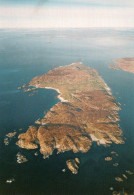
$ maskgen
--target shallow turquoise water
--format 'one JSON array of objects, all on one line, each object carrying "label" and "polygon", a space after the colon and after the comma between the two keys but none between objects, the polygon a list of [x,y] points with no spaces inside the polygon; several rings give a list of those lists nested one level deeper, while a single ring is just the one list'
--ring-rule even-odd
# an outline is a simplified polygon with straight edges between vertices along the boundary
[{"label": "shallow turquoise water", "polygon": [[[114,58],[129,57],[134,57],[134,30],[93,29],[53,30],[35,30],[31,31],[25,30],[3,30],[0,30],[0,122],[0,194],[76,194],[107,195],[111,194],[110,187],[112,187],[116,190],[122,190],[123,188],[128,191],[134,191],[134,176],[129,176],[127,180],[120,184],[114,180],[114,177],[119,176],[127,169],[134,171],[134,122],[133,118],[134,114],[134,75],[130,73],[124,72],[122,70],[116,71],[108,67]],[[3,145],[3,141],[5,134],[15,129],[19,134],[19,128],[23,128],[22,132],[27,129],[29,125],[33,125],[35,120],[43,116],[44,111],[49,110],[53,105],[59,101],[56,97],[57,91],[39,89],[37,94],[30,96],[17,88],[25,83],[27,83],[35,76],[42,74],[55,67],[72,63],[81,60],[86,65],[96,69],[112,90],[112,93],[121,104],[122,109],[119,113],[121,121],[120,125],[126,138],[124,145],[116,145],[114,144],[107,148],[103,147],[97,147],[95,143],[87,154],[74,154],[70,151],[63,154],[55,154],[48,159],[44,160],[40,154],[38,157],[33,156],[35,151],[28,151],[20,149],[15,145],[16,139],[13,139],[8,146]],[[75,156],[79,157],[81,162],[79,173],[73,176],[68,170],[64,174],[61,170],[65,167],[65,161]],[[19,150],[30,160],[24,164],[16,164],[16,154]],[[104,158],[109,155],[112,150],[118,152],[119,156],[109,163],[105,162]],[[6,184],[6,179],[15,177],[15,182],[11,184]],[[120,162],[118,167],[113,167],[113,162]]]}]

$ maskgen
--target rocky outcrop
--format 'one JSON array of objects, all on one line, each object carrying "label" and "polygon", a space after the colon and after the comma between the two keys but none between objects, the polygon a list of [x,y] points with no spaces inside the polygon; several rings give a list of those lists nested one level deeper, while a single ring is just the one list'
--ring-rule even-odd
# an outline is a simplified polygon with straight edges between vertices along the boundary
[{"label": "rocky outcrop", "polygon": [[23,133],[18,136],[19,139],[16,144],[20,147],[22,148],[29,149],[34,149],[38,148],[37,141],[38,143],[37,138],[37,128],[33,126],[30,126],[26,133]]},{"label": "rocky outcrop", "polygon": [[5,137],[7,138],[4,138],[4,143],[7,147],[9,144],[9,138]]},{"label": "rocky outcrop", "polygon": [[28,161],[26,157],[19,152],[18,152],[16,156],[17,156],[17,163],[22,164],[20,163],[24,163]]},{"label": "rocky outcrop", "polygon": [[126,173],[130,175],[133,175],[134,173],[131,171],[130,170],[126,170]]},{"label": "rocky outcrop", "polygon": [[119,167],[119,163],[114,163],[113,166],[117,167],[118,165]]},{"label": "rocky outcrop", "polygon": [[4,143],[7,147],[8,146],[12,138],[14,138],[17,132],[13,131],[15,132],[11,132],[7,134],[6,135],[4,139]]},{"label": "rocky outcrop", "polygon": [[105,161],[112,161],[112,157],[107,157],[106,156]]},{"label": "rocky outcrop", "polygon": [[74,158],[76,159],[71,159],[66,161],[66,164],[68,168],[73,174],[77,174],[78,172],[80,162],[78,158]]},{"label": "rocky outcrop", "polygon": [[17,132],[11,132],[6,135],[8,138],[11,138],[15,136]]},{"label": "rocky outcrop", "polygon": [[123,182],[123,179],[120,177],[116,177],[115,180],[119,182]]}]

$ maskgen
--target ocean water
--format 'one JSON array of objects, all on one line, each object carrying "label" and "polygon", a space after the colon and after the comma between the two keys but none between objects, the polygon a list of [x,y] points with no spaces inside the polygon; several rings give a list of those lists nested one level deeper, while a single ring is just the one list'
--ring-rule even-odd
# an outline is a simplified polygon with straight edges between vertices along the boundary
[{"label": "ocean water", "polygon": [[[109,187],[113,187],[115,191],[121,191],[134,192],[134,175],[130,175],[122,184],[115,181],[115,177],[120,176],[127,170],[134,171],[134,80],[134,74],[122,71],[122,70],[117,71],[109,68],[109,65],[114,63],[113,60],[117,58],[128,57],[134,57],[134,29],[87,29],[39,30],[15,30],[1,29],[0,32],[0,195],[12,194],[17,195],[37,195],[48,194],[61,195],[108,195],[113,194]],[[34,156],[35,150],[24,150],[15,145],[17,140],[17,136],[10,141],[8,146],[5,146],[3,142],[6,134],[14,130],[18,133],[25,132],[29,126],[34,124],[37,119],[43,117],[45,111],[49,110],[52,106],[58,102],[57,96],[57,92],[53,90],[41,89],[37,90],[34,96],[29,96],[29,93],[24,93],[23,90],[18,90],[18,87],[28,83],[35,76],[46,73],[51,69],[63,65],[69,64],[77,61],[81,61],[86,65],[96,69],[111,89],[112,93],[121,104],[121,111],[119,111],[120,123],[125,139],[125,144],[121,145],[112,144],[110,147],[98,146],[94,143],[90,151],[84,154],[82,153],[75,154],[72,152],[66,152],[58,155],[55,153],[47,159],[43,159],[41,154]],[[68,169],[64,174],[61,169],[66,168],[65,160],[79,156],[81,163],[78,175],[73,175]],[[16,155],[19,151],[28,158],[28,162],[21,164],[16,163]],[[120,155],[113,158],[113,161],[107,162],[104,159],[114,150]],[[15,182],[7,185],[6,180],[14,177]],[[112,167],[115,162],[119,163],[119,167]]]}]

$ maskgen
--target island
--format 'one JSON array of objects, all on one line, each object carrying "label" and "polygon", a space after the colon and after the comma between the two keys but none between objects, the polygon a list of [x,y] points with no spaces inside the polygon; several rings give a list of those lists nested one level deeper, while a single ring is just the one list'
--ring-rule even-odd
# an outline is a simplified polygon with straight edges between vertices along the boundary
[{"label": "island", "polygon": [[71,159],[66,161],[66,164],[68,168],[73,174],[77,174],[78,172],[80,162],[78,158],[74,158],[76,159]]},{"label": "island", "polygon": [[[104,81],[98,74],[96,70],[86,66],[80,62],[76,62],[69,65],[59,67],[51,70],[46,74],[33,78],[29,84],[29,87],[52,89],[57,90],[59,100],[61,101],[56,104],[46,113],[42,119],[38,120],[38,124],[33,124],[35,125],[29,127],[26,133],[21,133],[18,137],[17,145],[22,148],[29,149],[39,149],[44,158],[46,158],[53,154],[54,149],[59,153],[72,150],[74,153],[81,152],[86,153],[91,147],[93,142],[95,142],[99,145],[101,144],[105,145],[109,145],[113,142],[116,144],[120,144],[124,143],[122,136],[122,131],[120,128],[118,123],[119,119],[118,112],[120,109],[120,105],[112,95],[111,90]],[[73,161],[67,161],[69,165]]]},{"label": "island", "polygon": [[118,67],[125,71],[129,72],[134,73],[134,57],[131,58],[127,57],[128,58],[123,58],[114,60],[114,61]]},{"label": "island", "polygon": [[19,152],[18,152],[16,156],[17,158],[17,163],[21,163],[19,164],[24,163],[28,161],[26,157]]},{"label": "island", "polygon": [[107,157],[106,156],[105,161],[112,161],[112,157]]}]

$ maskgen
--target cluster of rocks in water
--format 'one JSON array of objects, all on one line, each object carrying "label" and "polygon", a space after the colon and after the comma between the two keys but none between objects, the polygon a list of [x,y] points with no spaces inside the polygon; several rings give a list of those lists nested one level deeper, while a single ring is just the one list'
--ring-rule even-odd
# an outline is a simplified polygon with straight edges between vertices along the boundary
[{"label": "cluster of rocks in water", "polygon": [[[115,181],[120,182],[118,183],[123,183],[125,178],[126,181],[128,179],[128,175],[133,175],[134,173],[132,171],[126,170],[125,173],[121,174],[123,175],[119,177],[115,177]],[[129,194],[131,193],[128,194],[128,193],[124,191],[124,189],[121,191],[120,192],[114,191],[114,188],[112,187],[110,187],[110,190],[113,191],[112,195],[133,195],[134,193]]]},{"label": "cluster of rocks in water", "polygon": [[8,138],[11,138],[15,136],[17,132],[13,131],[15,132],[11,132],[6,135]]},{"label": "cluster of rocks in water", "polygon": [[129,194],[131,193],[128,194],[128,193],[124,191],[124,188],[123,190],[119,192],[115,191],[111,194],[114,195],[133,195],[134,193]]},{"label": "cluster of rocks in water", "polygon": [[27,85],[23,84],[25,85],[23,85],[20,87],[18,87],[19,90],[23,89],[25,93],[26,92],[32,92],[28,94],[30,95],[28,96],[33,96],[36,92],[37,94],[36,88],[31,88]]},{"label": "cluster of rocks in water", "polygon": [[[112,161],[114,157],[118,157],[118,156],[117,152],[113,151],[112,150],[111,155],[114,155],[111,157],[112,156],[105,157],[105,161]],[[119,166],[119,164],[120,163],[116,162],[114,163],[113,164],[114,168],[115,167]]]},{"label": "cluster of rocks in water", "polygon": [[9,145],[10,140],[14,137],[15,137],[15,136],[17,132],[15,131],[13,132],[11,132],[7,134],[6,135],[4,139],[4,143],[6,146]]},{"label": "cluster of rocks in water", "polygon": [[115,177],[115,180],[118,182],[124,182],[124,178],[126,181],[128,179],[128,175],[133,175],[134,173],[132,171],[128,170],[126,170],[125,173],[124,173],[119,177]]},{"label": "cluster of rocks in water", "polygon": [[[111,155],[113,155],[113,157],[110,156],[106,157],[105,156],[105,161],[112,161],[114,156],[115,156],[116,158],[118,155],[114,150],[113,152],[112,150]],[[113,166],[118,166],[118,163],[114,163]]]},{"label": "cluster of rocks in water", "polygon": [[15,179],[13,178],[9,179],[8,180],[7,178],[6,183],[12,184],[11,183],[15,181]]},{"label": "cluster of rocks in water", "polygon": [[[119,177],[120,176],[115,177],[115,180],[118,182],[123,182],[125,178],[126,181],[128,178],[129,177],[125,174],[132,175],[134,174],[132,171],[126,170],[125,173],[124,173]],[[118,156],[117,152],[113,151],[110,153],[114,156],[112,157],[118,157]],[[111,157],[105,157],[105,161],[111,161],[114,159]],[[115,167],[118,167],[120,165],[118,164],[120,163],[117,162],[113,163],[114,168]]]},{"label": "cluster of rocks in water", "polygon": [[115,155],[117,158],[118,156],[117,152],[113,151],[112,150],[111,154]]},{"label": "cluster of rocks in water", "polygon": [[119,167],[119,163],[114,163],[113,166],[117,167],[118,165]]},{"label": "cluster of rocks in water", "polygon": [[6,138],[4,138],[4,143],[6,146],[9,145],[9,140],[6,136]]},{"label": "cluster of rocks in water", "polygon": [[16,156],[17,156],[17,163],[22,164],[20,163],[24,163],[28,161],[26,157],[19,152],[18,152]]},{"label": "cluster of rocks in water", "polygon": [[23,92],[32,92],[28,94],[30,95],[28,96],[31,96],[36,95],[34,94],[38,92],[34,89],[36,88],[27,88],[23,90],[25,91]]},{"label": "cluster of rocks in water", "polygon": [[[112,161],[114,156],[115,157],[119,156],[118,155],[114,150],[113,152],[112,150],[111,155],[115,155],[112,157],[110,156],[105,157],[105,161]],[[114,163],[113,166],[118,166],[119,164],[118,163]]]}]

